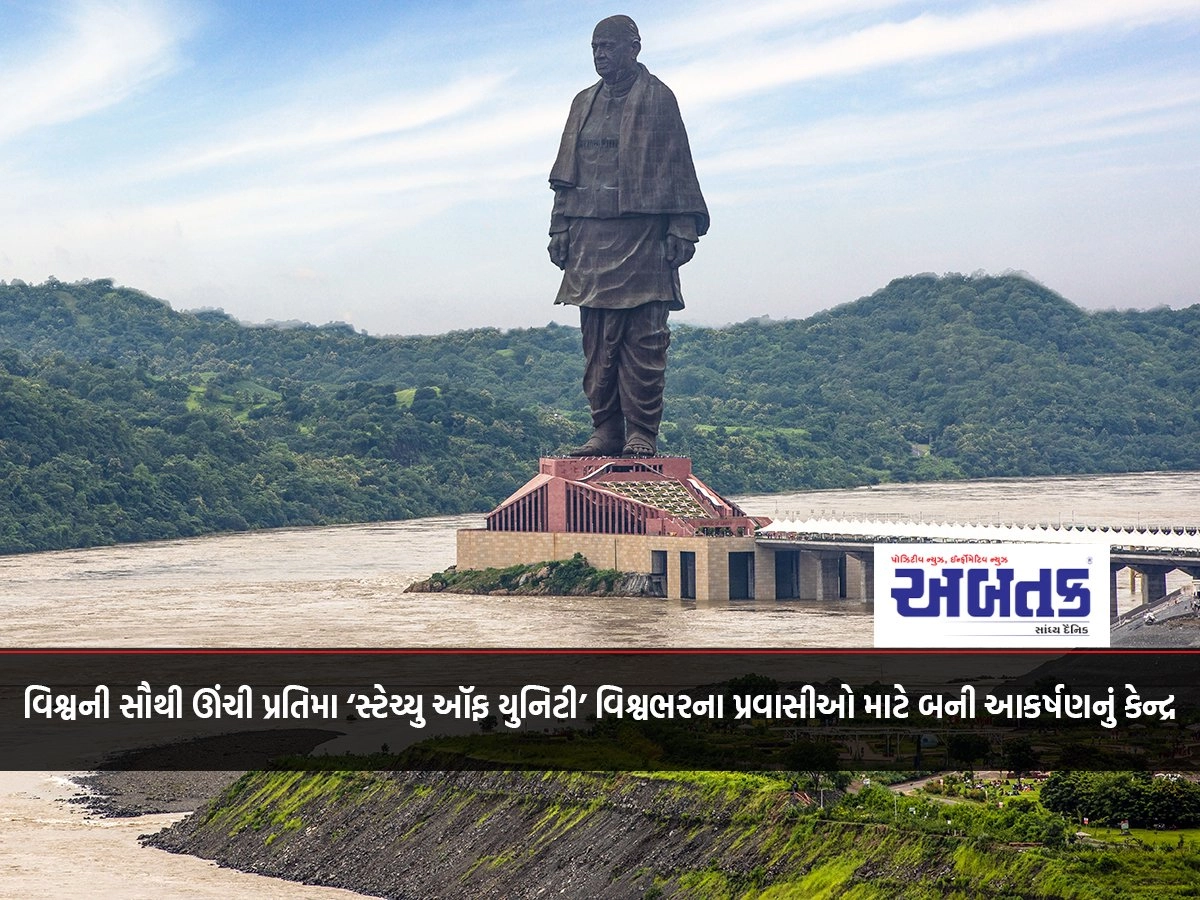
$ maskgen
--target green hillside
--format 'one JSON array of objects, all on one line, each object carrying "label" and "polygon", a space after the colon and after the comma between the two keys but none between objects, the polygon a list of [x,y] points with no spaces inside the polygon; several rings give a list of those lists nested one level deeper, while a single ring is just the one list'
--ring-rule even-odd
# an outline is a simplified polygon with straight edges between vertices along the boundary
[{"label": "green hillside", "polygon": [[[158,300],[104,280],[67,284],[52,280],[42,285],[0,284],[0,553],[261,527],[374,520],[490,508],[532,474],[538,456],[566,448],[587,433],[586,405],[579,387],[582,362],[576,328],[480,329],[427,337],[373,338],[346,325],[253,328],[218,312],[180,313]],[[1181,310],[1088,313],[1023,277],[906,277],[865,298],[803,320],[753,321],[717,330],[675,325],[661,451],[691,456],[706,479],[725,492],[766,491],[938,478],[1200,469],[1200,304]]]},{"label": "green hillside", "polygon": [[598,772],[348,771],[302,772],[248,772],[205,808],[143,842],[168,851],[189,853],[241,870],[391,897],[411,896],[414,883],[426,897],[530,897],[542,885],[555,885],[560,896],[599,898],[702,898],[708,900],[1082,900],[1195,898],[1200,872],[1195,834],[1167,843],[1109,834],[1076,838],[1077,819],[1051,813],[1029,797],[1006,797],[1002,807],[972,801],[945,803],[924,794],[900,796],[877,784],[852,793],[828,791],[820,804],[794,800],[784,773],[685,772],[667,776]]}]

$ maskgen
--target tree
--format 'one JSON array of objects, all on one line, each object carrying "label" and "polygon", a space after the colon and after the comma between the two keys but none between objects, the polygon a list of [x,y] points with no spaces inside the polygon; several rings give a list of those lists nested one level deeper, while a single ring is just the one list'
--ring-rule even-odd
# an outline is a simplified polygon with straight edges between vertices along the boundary
[{"label": "tree", "polygon": [[802,740],[797,740],[785,752],[785,761],[788,768],[796,771],[803,781],[819,793],[819,806],[824,807],[824,789],[827,784],[837,785],[835,773],[839,759],[837,748],[833,744]]},{"label": "tree", "polygon": [[950,758],[963,764],[968,773],[968,780],[974,782],[974,763],[986,757],[990,751],[990,742],[984,735],[966,733],[952,735],[947,741],[947,752]]},{"label": "tree", "polygon": [[1005,742],[1002,750],[1004,762],[1007,769],[1016,775],[1019,788],[1021,785],[1022,775],[1039,766],[1040,755],[1028,738],[1020,737]]}]

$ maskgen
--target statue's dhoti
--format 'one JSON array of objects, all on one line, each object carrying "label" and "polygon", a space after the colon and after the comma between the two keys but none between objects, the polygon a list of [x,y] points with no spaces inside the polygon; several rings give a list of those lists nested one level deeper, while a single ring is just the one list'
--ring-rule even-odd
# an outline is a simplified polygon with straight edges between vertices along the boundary
[{"label": "statue's dhoti", "polygon": [[582,341],[586,361],[583,388],[591,409],[594,430],[615,443],[621,443],[638,432],[652,440],[657,435],[662,415],[667,353],[670,341],[667,302],[655,301],[630,309],[580,308]]},{"label": "statue's dhoti", "polygon": [[667,319],[670,310],[683,308],[678,271],[666,262],[665,247],[667,216],[637,216],[617,218],[569,218],[570,255],[555,303],[580,306],[585,367],[583,387],[591,409],[594,430],[604,443],[620,447],[628,438],[640,432],[653,448],[662,415],[665,373],[670,334]]}]

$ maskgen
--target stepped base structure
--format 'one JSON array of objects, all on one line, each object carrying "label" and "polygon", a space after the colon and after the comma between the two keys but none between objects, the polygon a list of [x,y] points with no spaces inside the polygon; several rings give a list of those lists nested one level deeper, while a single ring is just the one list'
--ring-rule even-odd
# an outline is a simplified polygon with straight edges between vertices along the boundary
[{"label": "stepped base structure", "polygon": [[[677,457],[625,458],[554,458],[542,458],[538,474],[488,515],[485,528],[460,530],[457,543],[459,569],[502,568],[584,555],[592,566],[648,576],[652,592],[668,598],[718,602],[743,599],[771,600],[870,601],[874,596],[874,545],[882,543],[1102,543],[1110,546],[1110,610],[1114,626],[1141,627],[1141,614],[1150,609],[1194,613],[1190,605],[1200,597],[1200,534],[1195,526],[1156,526],[938,523],[892,520],[852,519],[774,520],[751,516],[707,486],[692,472],[691,459]],[[1139,576],[1141,606],[1118,616],[1117,576],[1127,569]],[[1193,581],[1169,593],[1167,576],[1178,571]]]},{"label": "stepped base structure", "polygon": [[706,485],[692,471],[691,459],[680,457],[623,458],[609,457],[560,458],[541,458],[539,473],[487,516],[485,529],[462,529],[457,535],[457,564],[460,569],[494,568],[568,558],[579,552],[595,567],[646,574],[662,597],[703,601],[776,597],[774,552],[756,546],[755,531],[771,520],[750,516]]}]

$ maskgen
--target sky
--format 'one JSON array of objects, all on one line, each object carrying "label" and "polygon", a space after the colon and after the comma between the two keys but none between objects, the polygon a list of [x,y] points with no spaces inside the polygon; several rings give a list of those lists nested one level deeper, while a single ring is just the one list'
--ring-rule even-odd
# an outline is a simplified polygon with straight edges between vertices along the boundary
[{"label": "sky", "polygon": [[372,334],[429,334],[474,327],[514,328],[577,323],[576,311],[552,305],[560,274],[548,260],[549,171],[572,96],[596,80],[588,45],[595,22],[617,12],[633,16],[642,34],[641,62],[671,86],[679,100],[713,227],[681,274],[687,307],[674,320],[715,326],[755,317],[800,318],[871,293],[898,277],[919,273],[1024,272],[1085,309],[1179,307],[1200,303],[1200,0],[1013,0],[942,2],[891,0],[768,0],[608,3],[525,0],[470,2],[123,0],[0,0],[0,280],[111,278],[185,309],[220,308],[242,321],[346,322]]}]

